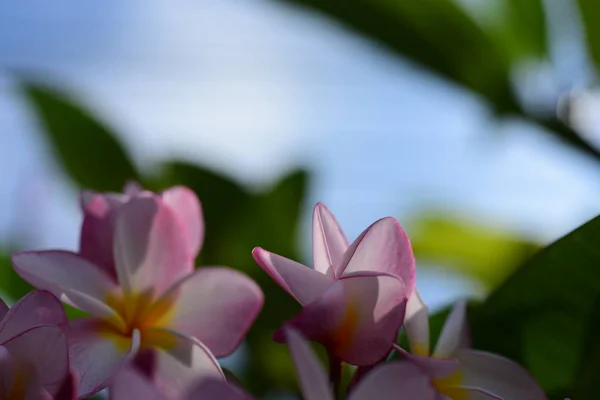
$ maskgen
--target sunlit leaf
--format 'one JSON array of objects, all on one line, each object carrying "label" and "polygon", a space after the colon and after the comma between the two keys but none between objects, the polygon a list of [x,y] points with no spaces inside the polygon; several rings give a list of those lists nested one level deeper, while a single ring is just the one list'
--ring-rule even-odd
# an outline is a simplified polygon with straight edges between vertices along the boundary
[{"label": "sunlit leaf", "polygon": [[120,191],[127,180],[139,178],[136,170],[123,147],[119,142],[116,136],[105,124],[101,122],[91,113],[64,93],[37,83],[24,81],[20,84],[40,123],[40,131],[51,147],[68,176],[79,186],[100,191]]},{"label": "sunlit leaf", "polygon": [[537,250],[538,246],[527,240],[505,232],[503,230],[457,217],[431,212],[424,212],[422,216],[418,216],[406,224],[410,229],[411,241],[416,257],[421,261],[425,261],[424,266],[431,264],[448,266],[459,272],[474,278],[490,289],[501,282],[523,261]]}]

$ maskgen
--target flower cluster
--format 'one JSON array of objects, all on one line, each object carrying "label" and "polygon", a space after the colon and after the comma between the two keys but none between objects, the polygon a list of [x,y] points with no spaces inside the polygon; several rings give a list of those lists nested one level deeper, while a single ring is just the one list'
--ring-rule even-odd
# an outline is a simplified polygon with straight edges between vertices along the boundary
[{"label": "flower cluster", "polygon": [[[27,251],[13,254],[12,261],[17,274],[38,289],[18,301],[10,310],[1,302],[0,308],[0,399],[74,399],[86,397],[108,387],[111,399],[253,399],[241,388],[226,379],[216,358],[231,354],[243,339],[263,306],[263,293],[257,284],[243,273],[226,267],[203,267],[196,269],[194,263],[203,243],[204,231],[202,208],[196,194],[184,187],[173,187],[161,193],[151,193],[132,183],[121,194],[84,192],[81,199],[84,215],[78,251]],[[323,204],[316,204],[313,216],[313,269],[258,247],[251,251],[258,265],[304,307],[295,317],[283,323],[272,339],[287,344],[296,369],[302,394],[306,400],[332,400],[339,397],[342,363],[358,366],[344,398],[355,400],[390,399],[430,400],[453,399],[546,399],[544,393],[522,367],[502,357],[469,349],[465,302],[456,303],[432,354],[429,349],[428,311],[415,288],[415,262],[408,237],[394,218],[379,219],[350,244],[331,212]],[[331,359],[328,377],[308,342],[319,342]],[[60,301],[90,315],[68,321]],[[411,349],[402,349],[396,343],[399,331],[405,329]],[[388,362],[390,354],[398,355]]]}]

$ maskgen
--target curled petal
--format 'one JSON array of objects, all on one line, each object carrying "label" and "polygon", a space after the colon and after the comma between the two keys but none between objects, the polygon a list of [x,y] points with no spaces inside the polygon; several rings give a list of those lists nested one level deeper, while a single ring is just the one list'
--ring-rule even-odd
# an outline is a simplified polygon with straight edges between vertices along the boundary
[{"label": "curled petal", "polygon": [[149,370],[149,377],[159,390],[169,399],[181,396],[194,380],[204,377],[213,377],[217,379],[225,380],[224,375],[216,359],[207,347],[197,340],[172,330],[156,328],[144,332],[143,344],[146,351],[151,351],[152,357],[149,368],[143,368]]},{"label": "curled petal", "polygon": [[[358,273],[348,275],[335,282],[323,296],[303,309],[300,314],[290,321],[287,325],[297,328],[306,338],[322,343],[337,357],[350,364],[361,366],[371,365],[385,357],[391,349],[403,320],[406,304],[405,286],[399,278],[393,275],[370,273]],[[273,338],[282,342],[283,336],[280,330]]]},{"label": "curled petal", "polygon": [[194,384],[192,387],[183,398],[185,400],[211,399],[226,400],[251,400],[254,398],[247,394],[239,388],[228,382],[212,377],[207,377]]},{"label": "curled petal", "polygon": [[204,223],[201,205],[195,193],[191,190],[182,186],[175,186],[162,193],[162,197],[165,203],[171,207],[180,220],[185,231],[188,242],[188,248],[189,254],[192,259],[199,253],[204,237]]},{"label": "curled petal", "polygon": [[49,291],[61,300],[77,308],[99,317],[105,317],[119,319],[115,311],[104,303],[106,299],[117,290],[116,284],[106,273],[90,262],[74,253],[66,251],[53,250],[54,251],[25,252],[17,253],[12,256],[12,262],[17,273],[28,282],[37,288]]},{"label": "curled petal", "polygon": [[411,295],[414,289],[416,272],[414,255],[408,238],[396,219],[389,217],[378,220],[366,229],[352,244],[345,253],[342,268],[343,275],[361,271],[369,271],[386,273],[400,277],[406,285],[407,296]]},{"label": "curled petal", "polygon": [[415,289],[408,301],[406,311],[404,325],[408,338],[411,350],[415,354],[423,356],[429,356],[430,349],[429,322],[429,316],[428,309],[417,290]]},{"label": "curled petal", "polygon": [[466,311],[467,303],[464,301],[458,301],[454,306],[451,312],[448,316],[438,340],[433,356],[439,358],[447,358],[452,356],[460,348],[469,348],[468,328],[466,318]]},{"label": "curled petal", "polygon": [[338,272],[341,274],[339,270],[342,266],[343,258],[345,251],[349,248],[349,243],[341,228],[332,213],[321,203],[317,203],[314,209],[313,216],[313,255],[314,269],[324,274],[335,277]]},{"label": "curled petal", "polygon": [[472,350],[460,350],[455,354],[460,364],[460,373],[461,381],[454,385],[459,388],[477,390],[490,396],[502,399],[516,399],[547,400],[546,396],[533,377],[519,364],[500,356],[484,352]]},{"label": "curled petal", "polygon": [[62,330],[58,326],[45,325],[30,329],[12,338],[3,344],[10,354],[14,364],[19,369],[25,368],[20,372],[27,374],[19,379],[25,379],[28,383],[36,381],[50,394],[56,394],[69,374],[69,365],[67,345],[67,341]]},{"label": "curled petal", "polygon": [[292,328],[286,328],[285,334],[290,353],[296,368],[303,397],[306,400],[325,400],[329,399],[333,400],[332,389],[329,385],[325,372],[316,355],[308,343],[299,332]]},{"label": "curled petal", "polygon": [[63,308],[59,300],[49,292],[45,291],[33,291],[22,298],[16,303],[12,307],[0,322],[0,344],[19,334],[34,327],[41,325],[61,325],[66,322],[66,316]]},{"label": "curled petal", "polygon": [[110,386],[110,395],[112,400],[129,400],[133,399],[156,400],[167,400],[167,398],[144,377],[130,366],[123,366],[113,381]]},{"label": "curled petal", "polygon": [[348,400],[430,400],[439,400],[439,395],[432,386],[429,376],[425,374],[416,366],[408,362],[390,362],[379,366],[367,374],[357,385],[350,395]]},{"label": "curled petal", "polygon": [[71,367],[78,372],[78,396],[83,397],[91,395],[104,388],[122,365],[132,358],[139,348],[140,342],[139,332],[135,331],[132,337],[125,337],[117,334],[106,326],[100,319],[84,318],[71,321],[67,326],[66,331],[69,344],[69,356]]},{"label": "curled petal", "polygon": [[158,197],[136,197],[120,208],[115,222],[114,251],[118,280],[124,291],[146,292],[150,291],[158,295],[171,285],[193,271],[193,262],[188,255],[186,234],[181,222],[172,209],[168,206]]},{"label": "curled petal", "polygon": [[284,289],[297,300],[300,304],[305,305],[309,304],[316,300],[330,287],[333,282],[333,278],[301,264],[283,257],[267,251],[261,248],[255,248],[252,253],[255,260],[259,265],[266,272]]},{"label": "curled petal", "polygon": [[172,311],[169,316],[167,325],[177,331],[196,338],[204,344],[218,357],[226,356],[235,350],[251,326],[262,306],[264,300],[262,292],[258,285],[245,274],[229,268],[211,268],[205,267],[199,269],[194,273],[177,284],[167,292],[161,302],[167,303]]}]

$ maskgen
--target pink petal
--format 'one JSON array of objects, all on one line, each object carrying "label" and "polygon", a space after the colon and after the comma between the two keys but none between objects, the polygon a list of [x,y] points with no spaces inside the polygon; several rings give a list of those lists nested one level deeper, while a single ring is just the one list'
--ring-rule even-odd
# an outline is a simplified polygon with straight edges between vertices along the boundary
[{"label": "pink petal", "polygon": [[195,193],[188,188],[181,186],[175,186],[162,193],[162,197],[166,204],[168,204],[179,218],[186,232],[186,236],[188,240],[188,248],[190,257],[195,258],[199,252],[204,239],[204,222],[201,205]]},{"label": "pink petal", "polygon": [[66,251],[54,250],[50,251],[24,252],[13,254],[12,262],[17,273],[28,282],[39,289],[47,290],[64,302],[89,313],[101,317],[110,317],[119,318],[114,310],[105,304],[105,299],[117,290],[116,284],[101,270],[93,264],[74,253]]},{"label": "pink petal", "polygon": [[439,358],[445,358],[452,357],[455,352],[460,348],[465,348],[469,347],[468,329],[466,317],[466,311],[467,303],[464,301],[458,301],[454,306],[451,312],[448,316],[438,340],[433,356]]},{"label": "pink petal", "polygon": [[43,388],[51,394],[58,392],[69,373],[69,366],[67,345],[67,341],[62,330],[56,326],[46,325],[33,328],[19,334],[3,344],[10,354],[16,364],[33,368],[31,378],[37,379]]},{"label": "pink petal", "polygon": [[255,260],[263,270],[273,278],[276,282],[299,302],[303,305],[309,304],[316,300],[330,287],[333,282],[333,278],[301,264],[265,250],[257,247],[252,253]]},{"label": "pink petal", "polygon": [[0,321],[5,317],[9,310],[9,308],[8,307],[4,301],[0,299]]},{"label": "pink petal", "polygon": [[302,394],[305,400],[325,400],[329,399],[333,400],[332,391],[323,367],[309,344],[302,336],[299,332],[291,328],[286,328],[285,334],[290,353],[295,366]]},{"label": "pink petal", "polygon": [[154,291],[156,295],[160,294],[168,287],[179,279],[193,271],[193,261],[188,257],[187,239],[183,225],[172,209],[157,197],[138,197],[125,204],[119,211],[115,221],[114,250],[118,280],[124,291],[134,290],[138,292]]},{"label": "pink petal", "polygon": [[517,399],[540,400],[545,400],[547,397],[533,377],[522,367],[518,364],[512,361],[500,356],[484,352],[472,350],[459,350],[456,355],[460,365],[460,370],[462,373],[462,382],[458,387],[478,390],[492,396],[507,400]]},{"label": "pink petal", "polygon": [[143,193],[144,189],[141,184],[135,181],[128,181],[125,185],[123,191],[127,196],[133,197],[139,195],[142,191]]},{"label": "pink petal", "polygon": [[[298,329],[307,338],[321,343],[337,357],[350,364],[361,366],[371,365],[385,357],[391,349],[404,316],[406,301],[405,285],[397,276],[365,272],[350,274],[335,282],[323,296],[306,307],[294,318],[288,324]],[[279,332],[273,337],[280,342],[283,335]]]},{"label": "pink petal", "polygon": [[348,400],[436,400],[438,395],[432,385],[429,377],[425,374],[416,366],[407,362],[392,362],[381,365],[374,369],[361,380],[349,396]]},{"label": "pink petal", "polygon": [[66,322],[66,316],[62,305],[58,299],[48,291],[33,291],[22,298],[14,305],[0,322],[0,343],[3,343],[13,337],[36,326],[43,325],[61,325]]},{"label": "pink petal", "polygon": [[155,400],[168,400],[163,394],[138,372],[129,366],[124,366],[116,376],[110,386],[110,398],[113,400],[130,400],[134,399]]},{"label": "pink petal", "polygon": [[129,338],[118,335],[107,329],[102,320],[88,318],[71,321],[68,325],[66,331],[69,344],[69,352],[71,368],[78,372],[78,396],[83,397],[91,395],[104,388],[108,382],[119,369],[124,364],[136,353],[139,346],[139,334],[135,331],[133,337]]},{"label": "pink petal", "polygon": [[113,194],[102,194],[86,191],[81,193],[81,200],[84,216],[80,237],[79,252],[85,258],[93,262],[107,273],[109,277],[116,278],[116,274],[113,255],[113,249],[112,245],[113,241],[114,219],[118,209],[129,200],[129,196]]},{"label": "pink petal", "polygon": [[[62,382],[61,386],[55,396],[53,400],[77,400],[77,383],[78,379],[75,376],[73,372],[68,374],[66,379]],[[52,400],[52,398],[49,399]]]},{"label": "pink petal", "polygon": [[26,400],[52,400],[49,394],[44,390],[31,365],[24,364],[22,360],[16,361],[5,347],[0,346],[0,398],[10,400],[14,398]]},{"label": "pink petal", "polygon": [[242,390],[231,383],[212,377],[208,377],[200,380],[198,383],[193,385],[192,388],[183,398],[185,400],[213,399],[224,400],[251,400],[255,398],[247,394]]},{"label": "pink petal", "polygon": [[150,377],[158,389],[170,399],[179,397],[197,379],[201,377],[212,377],[225,380],[223,373],[217,361],[208,348],[196,339],[172,330],[155,328],[145,332],[144,346],[152,346],[154,358],[152,364]]},{"label": "pink petal", "polygon": [[349,243],[333,214],[321,203],[317,203],[314,209],[313,216],[313,255],[314,269],[322,273],[333,277],[341,275],[342,271],[338,270],[342,267],[343,258],[345,251],[349,248]]},{"label": "pink petal", "polygon": [[405,282],[408,297],[413,293],[416,272],[414,255],[408,238],[396,219],[389,217],[378,220],[366,229],[352,244],[345,254],[342,270],[343,274],[364,271],[382,272],[398,276]]},{"label": "pink petal", "polygon": [[428,309],[417,290],[415,289],[408,301],[407,305],[405,318],[403,327],[406,331],[412,353],[423,356],[429,356],[430,349],[429,318]]},{"label": "pink petal", "polygon": [[204,344],[218,357],[226,356],[235,350],[253,323],[261,308],[264,300],[262,292],[259,286],[245,274],[229,268],[213,268],[203,267],[168,290],[164,297],[164,301],[171,303],[172,312],[169,316],[169,326],[181,333],[197,338]]},{"label": "pink petal", "polygon": [[432,379],[441,379],[446,378],[455,373],[459,366],[457,359],[441,359],[413,354],[407,352],[399,346],[394,345],[394,348],[409,362],[416,365],[424,371]]}]

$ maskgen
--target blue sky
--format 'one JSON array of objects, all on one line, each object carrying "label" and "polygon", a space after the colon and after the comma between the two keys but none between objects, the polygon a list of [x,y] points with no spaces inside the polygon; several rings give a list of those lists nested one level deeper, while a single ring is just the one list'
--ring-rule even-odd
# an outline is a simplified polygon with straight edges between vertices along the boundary
[{"label": "blue sky", "polygon": [[[324,202],[334,211],[352,238],[375,219],[391,214],[405,220],[424,207],[434,206],[549,242],[600,212],[600,182],[596,165],[518,121],[494,123],[486,106],[475,97],[405,62],[399,61],[361,39],[353,36],[321,17],[264,0],[146,1],[103,1],[50,3],[34,1],[0,3],[0,169],[3,183],[0,187],[0,235],[5,237],[18,221],[26,221],[34,246],[75,248],[80,220],[75,191],[70,187],[35,134],[37,127],[15,92],[8,71],[34,71],[65,84],[117,128],[139,164],[146,169],[174,155],[208,164],[253,185],[265,185],[285,170],[304,165],[316,174],[310,200]],[[425,296],[435,306],[465,292],[466,287],[457,281],[439,288],[448,277],[421,271],[419,281]]]}]

